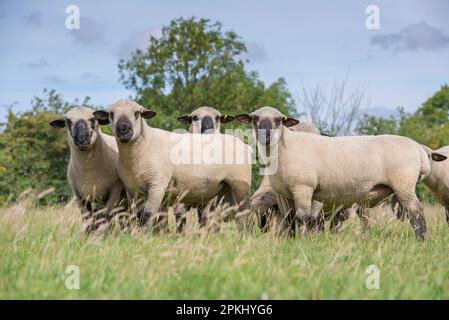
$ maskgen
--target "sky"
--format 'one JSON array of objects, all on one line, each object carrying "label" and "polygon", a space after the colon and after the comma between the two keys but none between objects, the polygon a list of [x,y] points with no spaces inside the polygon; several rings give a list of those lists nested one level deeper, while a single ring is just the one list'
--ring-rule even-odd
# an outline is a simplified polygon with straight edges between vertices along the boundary
[{"label": "sky", "polygon": [[[92,103],[105,106],[133,94],[119,82],[118,60],[129,58],[135,48],[145,49],[150,35],[158,36],[162,27],[175,18],[196,16],[222,22],[224,30],[234,30],[247,43],[249,64],[246,69],[258,71],[262,80],[269,84],[280,77],[284,77],[292,94],[296,99],[301,93],[301,85],[308,87],[319,85],[329,87],[349,74],[349,88],[363,88],[367,96],[362,107],[386,113],[400,105],[408,111],[413,111],[444,84],[449,82],[449,1],[439,0],[415,1],[336,1],[236,0],[220,1],[215,0],[113,1],[15,1],[1,0],[0,5],[0,37],[2,45],[0,52],[0,118],[6,114],[6,106],[14,103],[14,111],[29,108],[31,99],[45,88],[53,88],[68,100],[90,96]],[[68,5],[77,5],[80,10],[80,30],[68,30],[65,25]],[[365,23],[369,15],[365,10],[370,4],[379,7],[379,29],[368,29]],[[302,105],[296,105],[300,113]]]}]

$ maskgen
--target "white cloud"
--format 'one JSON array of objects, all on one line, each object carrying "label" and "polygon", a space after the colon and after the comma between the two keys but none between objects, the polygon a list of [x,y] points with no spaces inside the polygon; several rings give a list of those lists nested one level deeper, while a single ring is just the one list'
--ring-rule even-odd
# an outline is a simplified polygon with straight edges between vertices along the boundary
[{"label": "white cloud", "polygon": [[419,49],[426,50],[434,50],[449,46],[449,37],[443,34],[441,30],[431,26],[425,22],[418,22],[420,23],[410,24],[397,33],[392,33],[384,35],[376,35],[371,40],[371,45],[380,47],[385,50],[391,50],[396,53],[402,51],[414,51]]}]

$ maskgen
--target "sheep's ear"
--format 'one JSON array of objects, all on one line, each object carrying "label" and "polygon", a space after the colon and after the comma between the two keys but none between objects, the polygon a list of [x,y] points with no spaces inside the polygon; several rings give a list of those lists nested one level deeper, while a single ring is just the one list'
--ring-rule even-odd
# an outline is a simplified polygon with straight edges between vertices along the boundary
[{"label": "sheep's ear", "polygon": [[191,124],[192,122],[192,117],[190,116],[180,116],[182,117],[178,117],[177,119],[180,123],[185,124]]},{"label": "sheep's ear", "polygon": [[49,124],[54,128],[61,129],[59,128],[64,128],[66,124],[65,120],[62,118],[60,119],[58,119],[50,122]]},{"label": "sheep's ear", "polygon": [[220,122],[223,124],[225,124],[233,121],[235,118],[234,116],[224,115],[223,114],[220,118]]},{"label": "sheep's ear", "polygon": [[156,116],[157,113],[155,111],[149,110],[144,108],[143,110],[142,108],[141,114],[142,118],[146,119],[150,119],[155,116]]},{"label": "sheep's ear", "polygon": [[282,120],[283,125],[287,127],[290,127],[295,125],[299,123],[301,121],[291,118],[284,117]]},{"label": "sheep's ear", "polygon": [[447,159],[447,157],[441,154],[435,152],[434,151],[431,155],[433,161],[434,161],[438,162],[443,161]]},{"label": "sheep's ear", "polygon": [[239,114],[241,115],[236,115],[235,118],[236,119],[242,123],[247,124],[251,123],[252,121],[252,116],[249,114]]},{"label": "sheep's ear", "polygon": [[94,118],[95,117],[100,125],[105,125],[110,123],[109,115],[110,115],[108,111],[103,110],[93,111]]}]

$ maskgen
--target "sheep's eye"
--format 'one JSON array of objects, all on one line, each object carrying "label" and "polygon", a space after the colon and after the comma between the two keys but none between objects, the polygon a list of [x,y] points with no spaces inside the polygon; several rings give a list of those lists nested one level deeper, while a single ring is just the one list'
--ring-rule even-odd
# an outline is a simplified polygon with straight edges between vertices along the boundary
[{"label": "sheep's eye", "polygon": [[217,123],[220,119],[219,115],[218,117],[217,115],[215,119]]},{"label": "sheep's eye", "polygon": [[278,117],[279,118],[275,118],[274,121],[275,125],[278,126],[280,125],[281,121],[282,118]]},{"label": "sheep's eye", "polygon": [[139,118],[140,113],[141,112],[137,111],[135,113],[135,118],[138,119],[138,116]]},{"label": "sheep's eye", "polygon": [[115,113],[111,112],[110,113],[111,120],[115,119],[114,118],[114,114]]},{"label": "sheep's eye", "polygon": [[254,123],[259,121],[259,117],[257,116],[253,116],[253,118],[252,119]]},{"label": "sheep's eye", "polygon": [[92,127],[95,127],[96,121],[96,119],[94,118],[89,119],[90,122]]},{"label": "sheep's eye", "polygon": [[71,127],[72,123],[73,122],[69,119],[66,119],[66,123],[68,127]]},{"label": "sheep's eye", "polygon": [[199,117],[198,119],[198,115],[197,117],[196,115],[192,117],[193,122],[194,121],[198,121]]}]

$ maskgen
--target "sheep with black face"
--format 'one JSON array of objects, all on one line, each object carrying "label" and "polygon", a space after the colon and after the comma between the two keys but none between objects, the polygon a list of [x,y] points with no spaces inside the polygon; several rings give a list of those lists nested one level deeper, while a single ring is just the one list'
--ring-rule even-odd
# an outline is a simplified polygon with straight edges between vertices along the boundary
[{"label": "sheep with black face", "polygon": [[53,121],[49,124],[57,129],[65,128],[67,133],[69,146],[71,151],[69,164],[67,172],[68,181],[73,191],[82,214],[87,223],[87,231],[95,231],[99,225],[108,220],[119,210],[118,206],[122,204],[125,199],[124,188],[117,174],[116,165],[118,154],[117,144],[114,138],[103,133],[98,125],[104,123],[94,117],[93,109],[86,107],[75,107],[68,111],[62,118]]},{"label": "sheep with black face", "polygon": [[[251,123],[258,141],[259,153],[270,165],[277,164],[277,169],[270,177],[270,183],[277,194],[279,204],[284,215],[294,217],[306,222],[316,217],[311,216],[312,200],[324,203],[325,209],[341,206],[349,208],[355,203],[364,208],[374,206],[394,192],[409,214],[411,223],[417,238],[427,239],[428,235],[422,207],[415,193],[416,183],[430,173],[430,166],[428,155],[419,144],[408,138],[394,135],[372,136],[327,137],[301,132],[295,132],[285,128],[297,124],[298,120],[285,117],[282,113],[272,107],[263,107],[250,114],[236,116],[242,123]],[[260,152],[269,147],[270,153]]]},{"label": "sheep with black face", "polygon": [[[113,104],[109,110],[97,111],[93,114],[102,121],[109,122],[118,145],[119,155],[117,167],[118,173],[127,190],[129,200],[133,203],[140,198],[145,199],[142,220],[144,224],[149,218],[156,217],[156,222],[163,199],[175,199],[182,194],[182,202],[189,206],[197,207],[203,205],[216,196],[222,196],[237,204],[243,211],[249,207],[249,196],[251,181],[251,149],[239,139],[230,135],[206,135],[185,133],[181,134],[150,127],[145,120],[154,117],[156,113],[143,107],[132,101],[124,99]],[[184,147],[190,155],[195,148],[202,150],[215,147],[221,150],[221,155],[230,155],[233,159],[237,159],[240,151],[247,160],[240,163],[213,163],[178,162],[173,157],[173,151]]]},{"label": "sheep with black face", "polygon": [[178,121],[185,124],[189,125],[189,133],[220,133],[220,128],[221,124],[225,124],[234,120],[233,116],[226,115],[222,115],[221,112],[216,109],[211,107],[204,106],[195,110],[187,116],[178,117]]},{"label": "sheep with black face", "polygon": [[[199,134],[207,134],[211,133],[218,134],[220,133],[221,124],[225,124],[234,120],[234,116],[222,115],[220,111],[212,107],[204,106],[196,109],[188,115],[179,117],[177,119],[181,124],[189,125],[189,132]],[[214,199],[205,205],[197,208],[198,216],[200,227],[206,227],[209,213],[215,210],[215,205],[218,201],[218,199]],[[187,210],[183,203],[179,203],[174,206],[173,210],[176,218],[178,231],[181,232],[186,222],[185,214]]]}]

